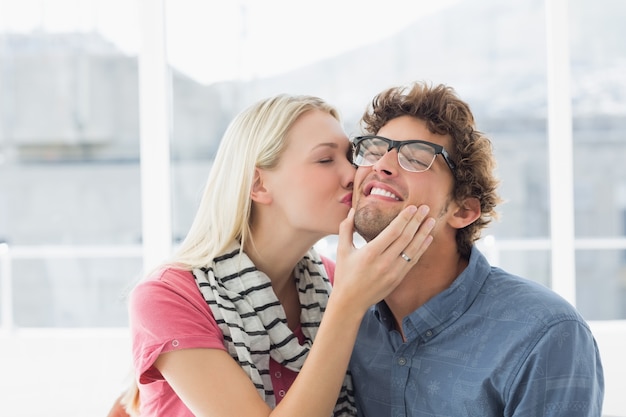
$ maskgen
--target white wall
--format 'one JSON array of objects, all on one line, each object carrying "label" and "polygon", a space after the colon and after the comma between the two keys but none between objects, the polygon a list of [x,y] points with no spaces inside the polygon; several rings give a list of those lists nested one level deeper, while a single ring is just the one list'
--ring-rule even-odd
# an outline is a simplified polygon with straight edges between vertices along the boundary
[{"label": "white wall", "polygon": [[105,417],[114,401],[126,385],[131,369],[129,336],[126,329],[114,330],[82,330],[27,330],[0,337],[0,416],[15,417]]},{"label": "white wall", "polygon": [[613,416],[626,417],[626,359],[625,355],[626,351],[626,321],[599,321],[595,322],[589,322],[599,347],[604,370],[605,380],[605,400],[603,410],[604,416]]}]

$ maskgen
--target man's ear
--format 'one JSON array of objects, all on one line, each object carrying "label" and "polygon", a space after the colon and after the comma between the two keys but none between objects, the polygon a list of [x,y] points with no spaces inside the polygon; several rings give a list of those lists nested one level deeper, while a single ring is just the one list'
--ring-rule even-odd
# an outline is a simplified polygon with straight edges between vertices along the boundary
[{"label": "man's ear", "polygon": [[272,200],[271,192],[267,188],[265,182],[265,171],[255,167],[255,169],[252,186],[251,187],[250,194],[251,200],[260,204],[270,204]]},{"label": "man's ear", "polygon": [[466,198],[457,208],[454,214],[450,220],[453,227],[460,229],[465,227],[472,223],[480,217],[481,213],[480,201],[476,198]]}]

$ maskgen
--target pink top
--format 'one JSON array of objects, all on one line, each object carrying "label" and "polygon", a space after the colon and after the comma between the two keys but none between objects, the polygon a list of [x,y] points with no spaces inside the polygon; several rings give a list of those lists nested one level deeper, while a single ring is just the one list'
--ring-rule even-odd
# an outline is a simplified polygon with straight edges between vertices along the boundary
[{"label": "pink top", "polygon": [[[223,341],[223,335],[199,289],[191,272],[172,268],[167,268],[157,271],[135,287],[130,296],[129,312],[134,368],[139,377],[141,416],[194,416],[178,397],[157,369],[153,365],[158,356],[162,353],[180,349],[199,348],[209,348],[226,350]],[[279,403],[297,376],[297,372],[288,369],[270,359],[270,371],[277,404]],[[328,259],[323,259],[326,270],[332,283],[334,276],[334,263]],[[294,333],[302,343],[304,337],[299,326]]]}]

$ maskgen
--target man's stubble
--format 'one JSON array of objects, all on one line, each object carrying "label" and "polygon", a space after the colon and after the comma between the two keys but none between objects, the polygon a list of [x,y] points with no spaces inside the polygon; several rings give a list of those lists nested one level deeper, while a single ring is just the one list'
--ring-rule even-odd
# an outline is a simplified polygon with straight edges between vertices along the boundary
[{"label": "man's stubble", "polygon": [[369,242],[379,235],[391,222],[398,214],[397,212],[392,213],[386,212],[386,213],[368,206],[362,207],[357,206],[355,213],[354,222],[355,229],[364,240]]}]

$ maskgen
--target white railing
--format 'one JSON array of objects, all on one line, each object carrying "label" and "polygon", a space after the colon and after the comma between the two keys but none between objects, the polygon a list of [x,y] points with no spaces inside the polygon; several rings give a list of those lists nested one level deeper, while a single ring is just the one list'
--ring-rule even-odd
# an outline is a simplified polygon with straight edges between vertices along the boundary
[{"label": "white railing", "polygon": [[[126,353],[128,342],[127,329],[68,329],[50,328],[46,329],[24,328],[17,329],[13,320],[12,261],[19,259],[69,258],[142,258],[142,245],[121,246],[117,245],[101,246],[34,246],[22,247],[0,244],[0,283],[2,323],[0,329],[0,336],[8,336],[9,347],[16,343],[20,348],[28,347],[31,340],[39,346],[42,340],[53,340],[58,344],[67,343],[60,351],[71,350],[75,355],[76,340],[96,340],[119,351],[117,360],[122,363],[115,372],[102,376],[107,379],[109,386],[102,388],[110,390],[125,373]],[[613,416],[626,416],[626,407],[621,391],[623,376],[626,371],[626,363],[623,359],[623,352],[626,347],[626,319],[589,322],[599,345],[605,369],[605,414]],[[478,247],[488,258],[493,265],[498,265],[501,252],[516,251],[550,250],[550,239],[499,240],[489,236],[478,242]],[[578,250],[626,250],[626,238],[614,239],[577,239],[573,246]],[[83,380],[81,371],[76,369],[76,380]],[[106,408],[110,400],[106,398],[99,407]],[[18,365],[28,361],[17,356]],[[323,249],[333,251],[332,243]],[[109,397],[113,398],[116,392],[111,392]],[[6,349],[7,340],[3,342]],[[552,279],[558,279],[558,274]]]},{"label": "white railing", "polygon": [[[11,246],[5,243],[0,243],[0,292],[1,320],[0,333],[7,334],[15,329],[14,317],[12,260],[58,258],[91,258],[95,259],[110,258],[135,258],[140,259],[143,255],[143,249],[141,245],[57,246]],[[551,244],[550,239],[532,239],[498,240],[490,235],[480,240],[477,245],[493,265],[498,266],[500,262],[500,253],[508,251],[519,251],[550,250]],[[626,238],[588,238],[584,239],[576,239],[573,246],[578,250],[626,250]],[[573,279],[560,274],[554,274],[552,278],[554,288],[559,286],[558,279]]]},{"label": "white railing", "polygon": [[143,249],[141,245],[123,245],[75,246],[50,245],[32,246],[11,246],[5,243],[0,243],[0,295],[1,317],[0,334],[8,334],[14,331],[15,327],[14,316],[12,264],[14,260],[33,259],[89,258],[93,259],[114,258],[134,258],[141,259],[143,255]]}]

